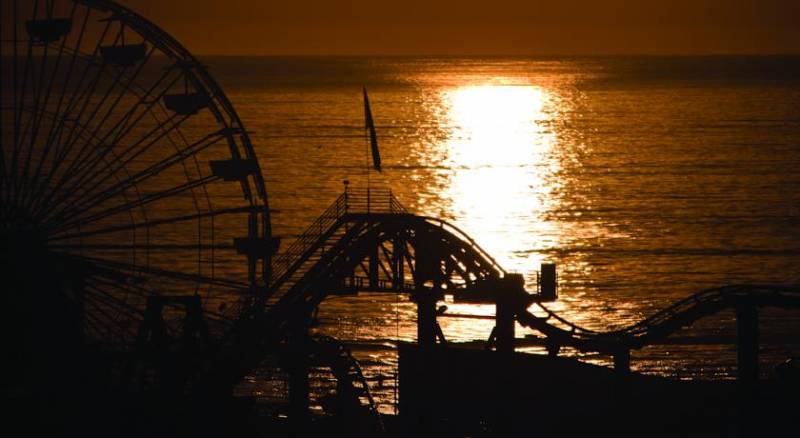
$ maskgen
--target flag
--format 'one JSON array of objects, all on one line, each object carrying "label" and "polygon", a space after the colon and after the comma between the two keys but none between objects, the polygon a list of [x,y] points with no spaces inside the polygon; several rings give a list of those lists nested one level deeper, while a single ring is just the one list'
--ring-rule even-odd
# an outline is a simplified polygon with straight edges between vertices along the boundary
[{"label": "flag", "polygon": [[363,90],[365,118],[365,128],[368,132],[370,139],[371,150],[374,169],[381,173],[381,159],[378,147],[376,132],[368,98],[366,87],[364,85]]}]

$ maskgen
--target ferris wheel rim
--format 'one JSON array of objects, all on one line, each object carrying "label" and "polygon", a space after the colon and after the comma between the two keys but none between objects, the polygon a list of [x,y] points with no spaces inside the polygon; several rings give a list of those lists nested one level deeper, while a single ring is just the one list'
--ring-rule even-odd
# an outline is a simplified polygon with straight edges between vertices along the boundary
[{"label": "ferris wheel rim", "polygon": [[[190,281],[194,281],[194,292],[197,296],[199,288],[207,288],[210,292],[212,287],[226,291],[244,294],[251,292],[257,287],[259,279],[255,278],[249,278],[240,282],[221,276],[214,277],[214,252],[218,247],[229,251],[238,250],[235,244],[219,244],[220,240],[215,239],[214,234],[216,227],[213,222],[213,218],[219,215],[227,214],[246,215],[249,221],[260,221],[256,228],[250,227],[239,236],[246,234],[249,239],[260,238],[270,241],[271,237],[270,211],[268,205],[268,199],[261,168],[248,133],[245,129],[238,114],[227,96],[219,85],[206,69],[188,50],[169,34],[145,18],[133,11],[112,1],[106,0],[65,0],[63,4],[71,5],[73,13],[78,5],[82,6],[80,10],[86,9],[86,19],[88,19],[90,12],[94,15],[97,10],[102,15],[109,16],[97,21],[119,21],[123,29],[126,27],[143,38],[144,42],[153,47],[148,52],[148,56],[157,50],[167,58],[169,62],[182,67],[178,76],[185,75],[190,78],[194,89],[207,93],[207,97],[212,101],[207,107],[209,111],[209,116],[216,120],[216,126],[223,126],[222,130],[216,133],[219,137],[215,137],[209,145],[216,149],[223,149],[226,145],[231,154],[225,157],[235,159],[242,157],[248,160],[252,166],[252,173],[248,174],[246,182],[241,181],[244,198],[239,200],[239,204],[247,204],[227,209],[221,203],[217,203],[215,198],[214,206],[210,203],[202,208],[195,205],[195,210],[186,216],[175,216],[174,212],[163,213],[168,219],[152,220],[147,219],[147,212],[145,204],[145,196],[138,193],[139,188],[129,174],[124,181],[128,186],[122,185],[122,189],[112,194],[117,196],[121,202],[125,198],[121,206],[126,208],[119,209],[119,205],[113,205],[110,210],[100,210],[101,213],[116,214],[124,213],[134,208],[141,208],[145,221],[138,221],[132,218],[130,224],[120,225],[116,228],[133,230],[133,240],[119,246],[132,251],[133,257],[133,262],[129,264],[119,263],[111,263],[107,260],[102,260],[88,256],[84,256],[83,250],[89,248],[101,248],[103,244],[83,244],[82,237],[91,233],[97,234],[105,232],[113,231],[114,227],[84,230],[80,231],[80,224],[89,221],[98,222],[90,215],[88,220],[83,214],[96,214],[85,208],[81,210],[89,201],[79,200],[79,206],[69,205],[64,208],[72,208],[73,210],[57,210],[56,215],[66,211],[66,223],[57,221],[64,220],[62,216],[55,217],[56,225],[61,227],[63,234],[59,234],[59,230],[45,229],[40,230],[48,237],[43,241],[47,243],[49,249],[63,250],[76,247],[79,251],[72,253],[63,253],[72,260],[87,264],[102,270],[126,272],[132,273],[132,278],[138,273],[151,274],[163,279],[168,278],[173,280]],[[189,249],[207,250],[211,252],[211,277],[201,277],[199,267],[196,275],[184,276],[181,272],[157,267],[150,267],[149,262],[149,252],[155,248],[170,251],[179,251]],[[209,238],[208,236],[198,237],[198,244],[184,245],[167,243],[159,247],[150,241],[150,231],[152,227],[168,223],[178,223],[185,221],[191,227],[190,221],[197,221],[197,226],[201,227],[200,220],[206,217],[211,217],[210,242],[205,248],[200,240]],[[14,110],[15,124],[19,113],[25,117],[30,117],[38,123],[51,118],[50,125],[56,125],[61,122],[55,120],[70,111],[71,101],[66,108],[62,110],[60,102],[54,113],[48,114],[47,99],[41,107],[37,105],[26,108],[24,106],[27,102],[24,97],[25,83],[22,83],[23,95],[18,101],[15,94],[13,103],[10,107],[2,106],[3,114],[10,115],[11,110]],[[187,158],[181,155],[192,146],[181,134],[179,129],[176,135],[181,136],[176,142],[170,139],[167,148],[172,147],[180,157],[179,164],[184,167],[188,166],[195,166],[199,169],[190,176],[189,171],[185,171],[187,184],[196,182],[199,189],[206,190],[206,185],[202,179],[211,176],[215,176],[215,181],[228,181],[217,175],[213,175],[215,172],[212,168],[212,173],[208,175],[208,169],[200,171],[201,164],[196,155],[189,153]],[[25,175],[18,175],[15,166],[24,161],[21,156],[18,162],[16,156],[10,161],[14,174],[6,173],[6,162],[2,162],[3,170],[1,185],[5,185],[7,180],[14,179],[14,185],[18,184],[16,178],[20,177],[21,184],[29,185],[25,189],[31,189],[31,194],[25,193],[21,200],[27,205],[13,206],[13,208],[30,207],[36,207],[38,215],[41,205],[35,204],[41,201],[36,198],[38,190],[51,190],[47,185],[48,181],[37,186],[38,181],[30,183],[24,179],[28,177],[28,171],[26,162]],[[83,158],[83,148],[90,150],[101,147],[112,147],[103,145],[96,135],[103,123],[97,126],[97,130],[86,130],[88,123],[81,119],[81,114],[72,122],[72,130],[69,135],[71,144],[77,142],[82,143],[77,147],[81,150],[77,153],[77,158]],[[135,281],[135,279],[129,279],[122,283],[109,285],[111,277],[105,277],[101,275],[99,279],[94,277],[90,279],[87,288],[95,290],[102,289],[102,285],[114,288],[127,296],[129,294],[142,296],[154,293],[133,283],[124,283],[128,281]],[[81,38],[73,46],[65,47],[67,41],[66,36],[60,44],[59,58],[62,52],[72,56],[73,60],[78,59],[87,64],[98,61],[97,49],[101,47],[104,36],[101,36],[93,53],[81,49]],[[122,77],[126,80],[130,77],[130,82],[124,90],[134,96],[138,97],[143,94],[135,92],[137,84],[134,80],[136,75],[130,75],[125,71],[125,67],[113,67],[111,72],[97,71],[97,77],[110,78],[114,74],[118,73],[117,80]],[[27,55],[29,63],[33,45],[33,36],[28,36],[28,41],[20,40],[15,26],[13,41],[3,41],[3,44],[13,44],[15,52],[17,48],[21,47],[23,53],[27,45]],[[119,302],[115,302],[110,305],[114,309],[106,308],[105,311],[131,312],[141,316],[143,309],[132,307],[127,308],[125,299]],[[217,312],[203,310],[209,318],[228,323],[237,316],[241,316],[241,309],[236,310],[237,314],[232,319],[230,313],[224,314],[221,309]],[[77,181],[73,183],[73,187],[78,187],[87,178],[91,177],[93,173],[84,173],[84,168],[78,168],[75,174],[70,173],[73,169],[69,167],[69,177],[78,176]],[[162,102],[161,97],[171,89],[171,85],[167,85],[159,96],[154,97],[154,105],[158,106],[164,114],[170,107],[166,102]],[[97,153],[100,157],[98,163],[104,164],[107,159],[116,160],[114,151]],[[144,265],[136,264],[136,251],[144,251],[146,261]],[[30,135],[31,143],[29,149],[22,151],[28,153],[29,159],[34,150],[35,133]],[[104,167],[102,171],[109,169],[128,172],[124,161],[120,166]],[[107,174],[103,174],[104,178],[116,178],[119,183],[123,183],[115,171],[111,171]],[[57,201],[63,203],[70,200],[65,196],[75,196],[65,191],[56,195],[63,197]],[[48,48],[57,46],[51,41],[43,43],[44,49],[44,58],[46,58]],[[15,137],[13,141],[3,147],[14,148],[14,155],[19,145]],[[135,232],[137,227],[144,230],[143,236],[139,242],[135,241],[137,237]],[[87,188],[82,194],[95,196],[94,188]],[[5,208],[0,213],[0,221],[7,221]],[[22,60],[16,60],[16,54],[13,60],[15,75],[18,64]],[[162,113],[147,113],[159,123],[158,116]],[[19,134],[20,125],[16,124],[13,129],[14,135]],[[135,198],[129,203],[127,199],[128,189]],[[44,60],[39,73],[40,77],[44,78]],[[113,250],[114,244],[106,244],[105,250],[109,251]],[[101,320],[87,321],[87,323],[101,325]],[[33,18],[29,21],[34,21],[38,18],[34,5]],[[44,92],[44,88],[33,89],[34,85],[30,85],[32,91]],[[195,196],[194,191],[195,185],[189,188],[190,196]],[[60,151],[56,151],[52,159],[57,161]],[[87,318],[99,318],[87,311]],[[51,212],[45,211],[44,219],[50,220],[51,216],[46,216]],[[252,277],[254,268],[248,266],[250,276]],[[209,193],[205,192],[206,199],[201,201],[210,201]],[[72,166],[79,160],[75,158],[72,163],[64,166]],[[108,94],[116,86],[115,82],[108,90]],[[18,17],[15,14],[14,19],[20,18],[24,20],[29,16]],[[191,180],[194,175],[202,177],[196,180]],[[67,243],[52,243],[65,239]],[[77,238],[79,243],[68,243]],[[6,159],[6,150],[0,158]],[[86,172],[95,172],[90,166]],[[25,143],[26,133],[23,131],[22,135]],[[61,89],[62,99],[66,89]],[[12,85],[17,86],[16,76]],[[27,75],[27,65],[23,74],[23,76]],[[39,165],[46,159],[47,157],[40,159]],[[198,231],[198,233],[209,233],[209,231]],[[54,16],[48,15],[47,18],[52,20]],[[76,223],[78,232],[73,231]],[[7,77],[3,83],[10,82]],[[84,30],[87,22],[83,21]],[[104,67],[106,60],[101,60]],[[4,133],[3,142],[7,140]],[[2,190],[10,190],[4,186]],[[38,178],[38,168],[35,176]],[[81,88],[82,81],[77,87]],[[208,164],[203,160],[202,165]],[[109,134],[114,133],[112,128]],[[62,205],[56,204],[60,209]],[[144,88],[139,92],[144,93]],[[198,254],[198,259],[203,258]],[[16,9],[16,1],[13,5]],[[132,207],[126,207],[128,203]],[[90,102],[87,97],[86,103]],[[4,199],[7,194],[3,193]],[[67,81],[71,80],[69,75]],[[21,213],[28,213],[26,210]],[[3,120],[4,125],[7,120]],[[57,144],[57,148],[62,146]],[[146,108],[145,112],[150,111]],[[5,222],[4,226],[9,225]],[[248,263],[250,263],[248,254]],[[115,101],[112,106],[116,105]],[[5,99],[2,103],[6,103]],[[180,149],[184,147],[188,149]],[[202,263],[198,260],[198,264]]]},{"label": "ferris wheel rim", "polygon": [[[92,5],[101,10],[108,9],[126,19],[126,23],[144,35],[148,35],[148,41],[160,42],[162,50],[166,49],[192,65],[193,69],[213,93],[213,97],[219,100],[233,125],[240,129],[239,135],[248,157],[253,160],[257,157],[248,133],[244,128],[238,113],[233,106],[220,86],[208,72],[203,64],[183,45],[159,26],[130,9],[110,0],[72,0],[78,3]],[[263,176],[260,166],[256,166],[256,176],[254,180],[259,196],[262,200],[265,208],[269,208]]]}]

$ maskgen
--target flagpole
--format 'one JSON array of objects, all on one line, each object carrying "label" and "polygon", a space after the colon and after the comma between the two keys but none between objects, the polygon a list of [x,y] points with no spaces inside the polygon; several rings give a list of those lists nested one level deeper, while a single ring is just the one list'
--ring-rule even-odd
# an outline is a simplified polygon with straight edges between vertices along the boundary
[{"label": "flagpole", "polygon": [[[371,187],[370,157],[370,149],[371,143],[370,134],[368,124],[365,123],[364,129],[365,137],[365,167],[367,183],[367,213],[370,213],[371,195],[370,191]],[[362,86],[364,97],[365,109],[367,104],[367,96],[366,85]],[[366,117],[366,111],[365,113],[365,119]]]},{"label": "flagpole", "polygon": [[369,132],[365,125],[365,168],[367,180],[367,213],[370,213],[370,191],[371,187],[370,162],[370,143]]},{"label": "flagpole", "polygon": [[368,213],[370,209],[371,179],[369,164],[370,148],[372,157],[373,165],[376,171],[381,172],[381,160],[377,140],[377,136],[367,94],[366,86],[363,86],[363,90],[365,117],[365,135],[367,143],[367,161],[366,165],[367,177],[367,191]]}]

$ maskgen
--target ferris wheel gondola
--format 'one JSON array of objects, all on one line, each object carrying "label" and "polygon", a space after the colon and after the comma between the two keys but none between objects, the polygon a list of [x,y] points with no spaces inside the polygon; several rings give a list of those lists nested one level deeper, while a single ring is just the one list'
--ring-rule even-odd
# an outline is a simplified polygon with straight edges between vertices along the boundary
[{"label": "ferris wheel gondola", "polygon": [[[0,232],[5,282],[4,303],[21,312],[8,326],[50,325],[60,306],[69,311],[86,341],[125,348],[135,341],[153,297],[190,297],[199,302],[216,335],[221,336],[269,282],[270,257],[278,245],[271,234],[269,206],[259,164],[246,130],[225,94],[201,63],[167,33],[127,8],[106,0],[12,0],[2,2],[0,113]],[[181,299],[173,306],[167,299],[164,320],[179,319]]]}]

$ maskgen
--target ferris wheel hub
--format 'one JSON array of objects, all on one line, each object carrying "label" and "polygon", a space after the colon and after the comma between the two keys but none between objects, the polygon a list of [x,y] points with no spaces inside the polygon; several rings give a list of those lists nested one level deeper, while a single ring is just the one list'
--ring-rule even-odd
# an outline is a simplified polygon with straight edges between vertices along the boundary
[{"label": "ferris wheel hub", "polygon": [[[128,352],[136,343],[148,302],[154,297],[193,297],[208,320],[210,335],[224,339],[252,300],[252,292],[270,275],[270,253],[274,251],[264,179],[252,144],[231,102],[204,66],[170,35],[133,11],[110,0],[8,0],[0,3],[4,24],[0,29],[0,215],[0,273],[6,280],[4,299],[25,313],[57,314],[60,303],[71,302],[80,308],[80,331],[88,344]],[[166,310],[163,319],[172,334],[179,332],[180,323]],[[40,326],[58,326],[62,320],[42,316]]]}]

